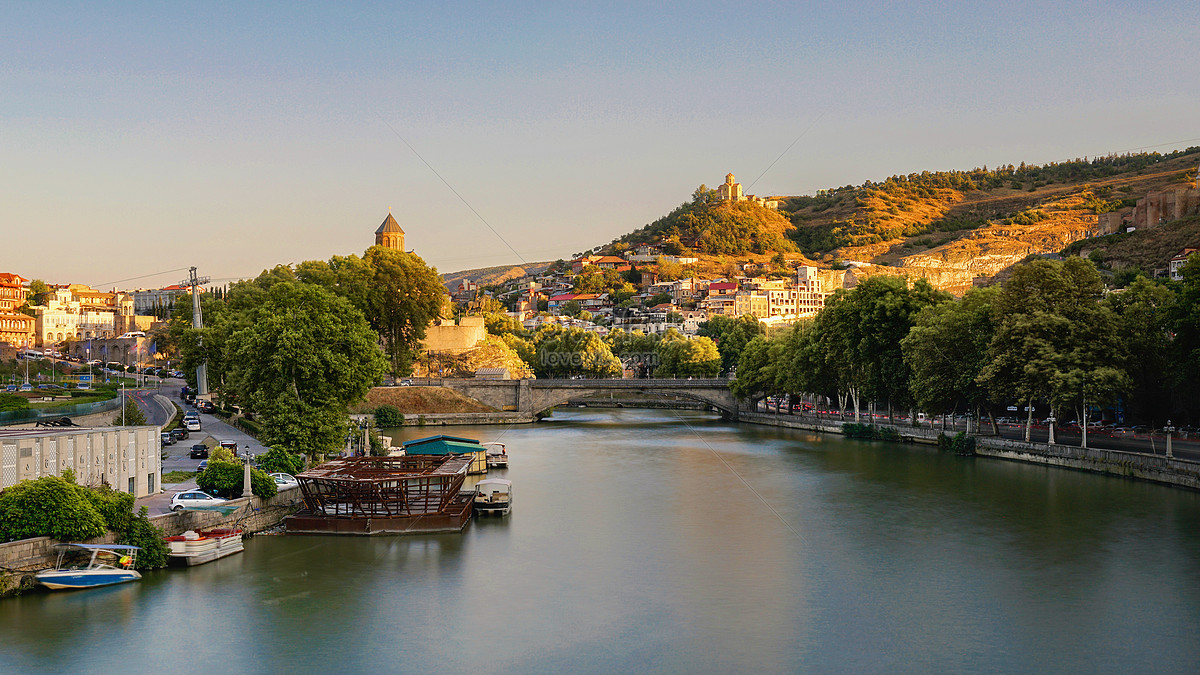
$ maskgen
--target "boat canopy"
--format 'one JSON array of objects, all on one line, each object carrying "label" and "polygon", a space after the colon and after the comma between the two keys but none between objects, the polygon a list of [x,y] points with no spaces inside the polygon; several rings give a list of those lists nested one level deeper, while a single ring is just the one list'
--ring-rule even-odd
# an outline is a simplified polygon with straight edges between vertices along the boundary
[{"label": "boat canopy", "polygon": [[422,455],[466,454],[482,451],[479,440],[445,435],[438,435],[430,437],[408,441],[401,445],[407,455]]},{"label": "boat canopy", "polygon": [[106,550],[110,551],[123,550],[141,550],[141,547],[130,545],[106,544],[67,543],[61,543],[54,545],[57,547],[69,547],[84,550]]},{"label": "boat canopy", "polygon": [[501,492],[506,493],[511,492],[512,485],[512,481],[504,479],[494,478],[490,478],[479,481],[476,485],[477,489],[481,492]]}]

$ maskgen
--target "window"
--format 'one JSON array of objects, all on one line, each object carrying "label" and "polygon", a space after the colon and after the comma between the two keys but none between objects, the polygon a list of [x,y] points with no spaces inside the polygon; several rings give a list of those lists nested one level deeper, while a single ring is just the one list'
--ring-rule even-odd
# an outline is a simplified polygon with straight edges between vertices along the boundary
[{"label": "window", "polygon": [[148,493],[155,493],[155,473],[149,473],[147,479]]},{"label": "window", "polygon": [[128,492],[131,494],[136,494],[136,478],[131,476],[128,480]]}]

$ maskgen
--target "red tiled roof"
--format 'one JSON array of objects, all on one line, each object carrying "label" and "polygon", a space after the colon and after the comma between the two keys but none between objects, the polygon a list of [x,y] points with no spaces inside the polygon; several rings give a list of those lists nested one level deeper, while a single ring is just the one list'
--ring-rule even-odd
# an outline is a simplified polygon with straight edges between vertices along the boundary
[{"label": "red tiled roof", "polygon": [[728,290],[733,290],[737,288],[739,284],[732,282],[727,283],[713,283],[709,285],[709,291]]},{"label": "red tiled roof", "polygon": [[549,298],[549,301],[568,301],[576,298],[577,296],[574,294],[559,294]]}]

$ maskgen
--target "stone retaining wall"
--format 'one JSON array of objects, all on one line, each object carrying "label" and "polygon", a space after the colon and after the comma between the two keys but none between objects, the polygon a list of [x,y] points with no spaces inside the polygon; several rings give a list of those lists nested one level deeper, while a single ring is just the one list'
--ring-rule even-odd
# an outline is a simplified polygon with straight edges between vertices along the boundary
[{"label": "stone retaining wall", "polygon": [[[1200,463],[1132,452],[1024,442],[997,437],[976,435],[976,455],[1014,461],[1046,465],[1138,479],[1185,488],[1200,490]],[[836,420],[815,422],[791,416],[757,413],[742,414],[739,419],[744,422],[840,434],[842,422]],[[904,442],[936,444],[940,430],[902,426],[878,425],[896,431]]]},{"label": "stone retaining wall", "polygon": [[[228,505],[241,507],[227,516],[215,511],[187,511],[151,516],[150,521],[167,536],[174,536],[187,531],[238,524],[251,534],[272,528],[282,522],[285,517],[299,510],[302,500],[299,487],[280,491],[275,497],[264,501],[256,497],[231,500]],[[53,566],[57,557],[53,549],[57,541],[47,536],[0,544],[0,597],[33,586],[32,572]],[[90,539],[84,543],[115,543],[117,536],[111,532],[101,537]]]}]

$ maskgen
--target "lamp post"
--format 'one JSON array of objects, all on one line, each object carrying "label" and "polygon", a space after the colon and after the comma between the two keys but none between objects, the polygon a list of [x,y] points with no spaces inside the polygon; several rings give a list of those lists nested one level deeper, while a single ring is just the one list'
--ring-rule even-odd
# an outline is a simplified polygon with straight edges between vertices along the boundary
[{"label": "lamp post", "polygon": [[1048,441],[1049,445],[1055,445],[1055,427],[1056,419],[1052,410],[1047,420],[1049,432]]},{"label": "lamp post", "polygon": [[1176,430],[1169,419],[1164,429],[1166,433],[1166,459],[1173,459],[1172,444],[1172,433]]}]

